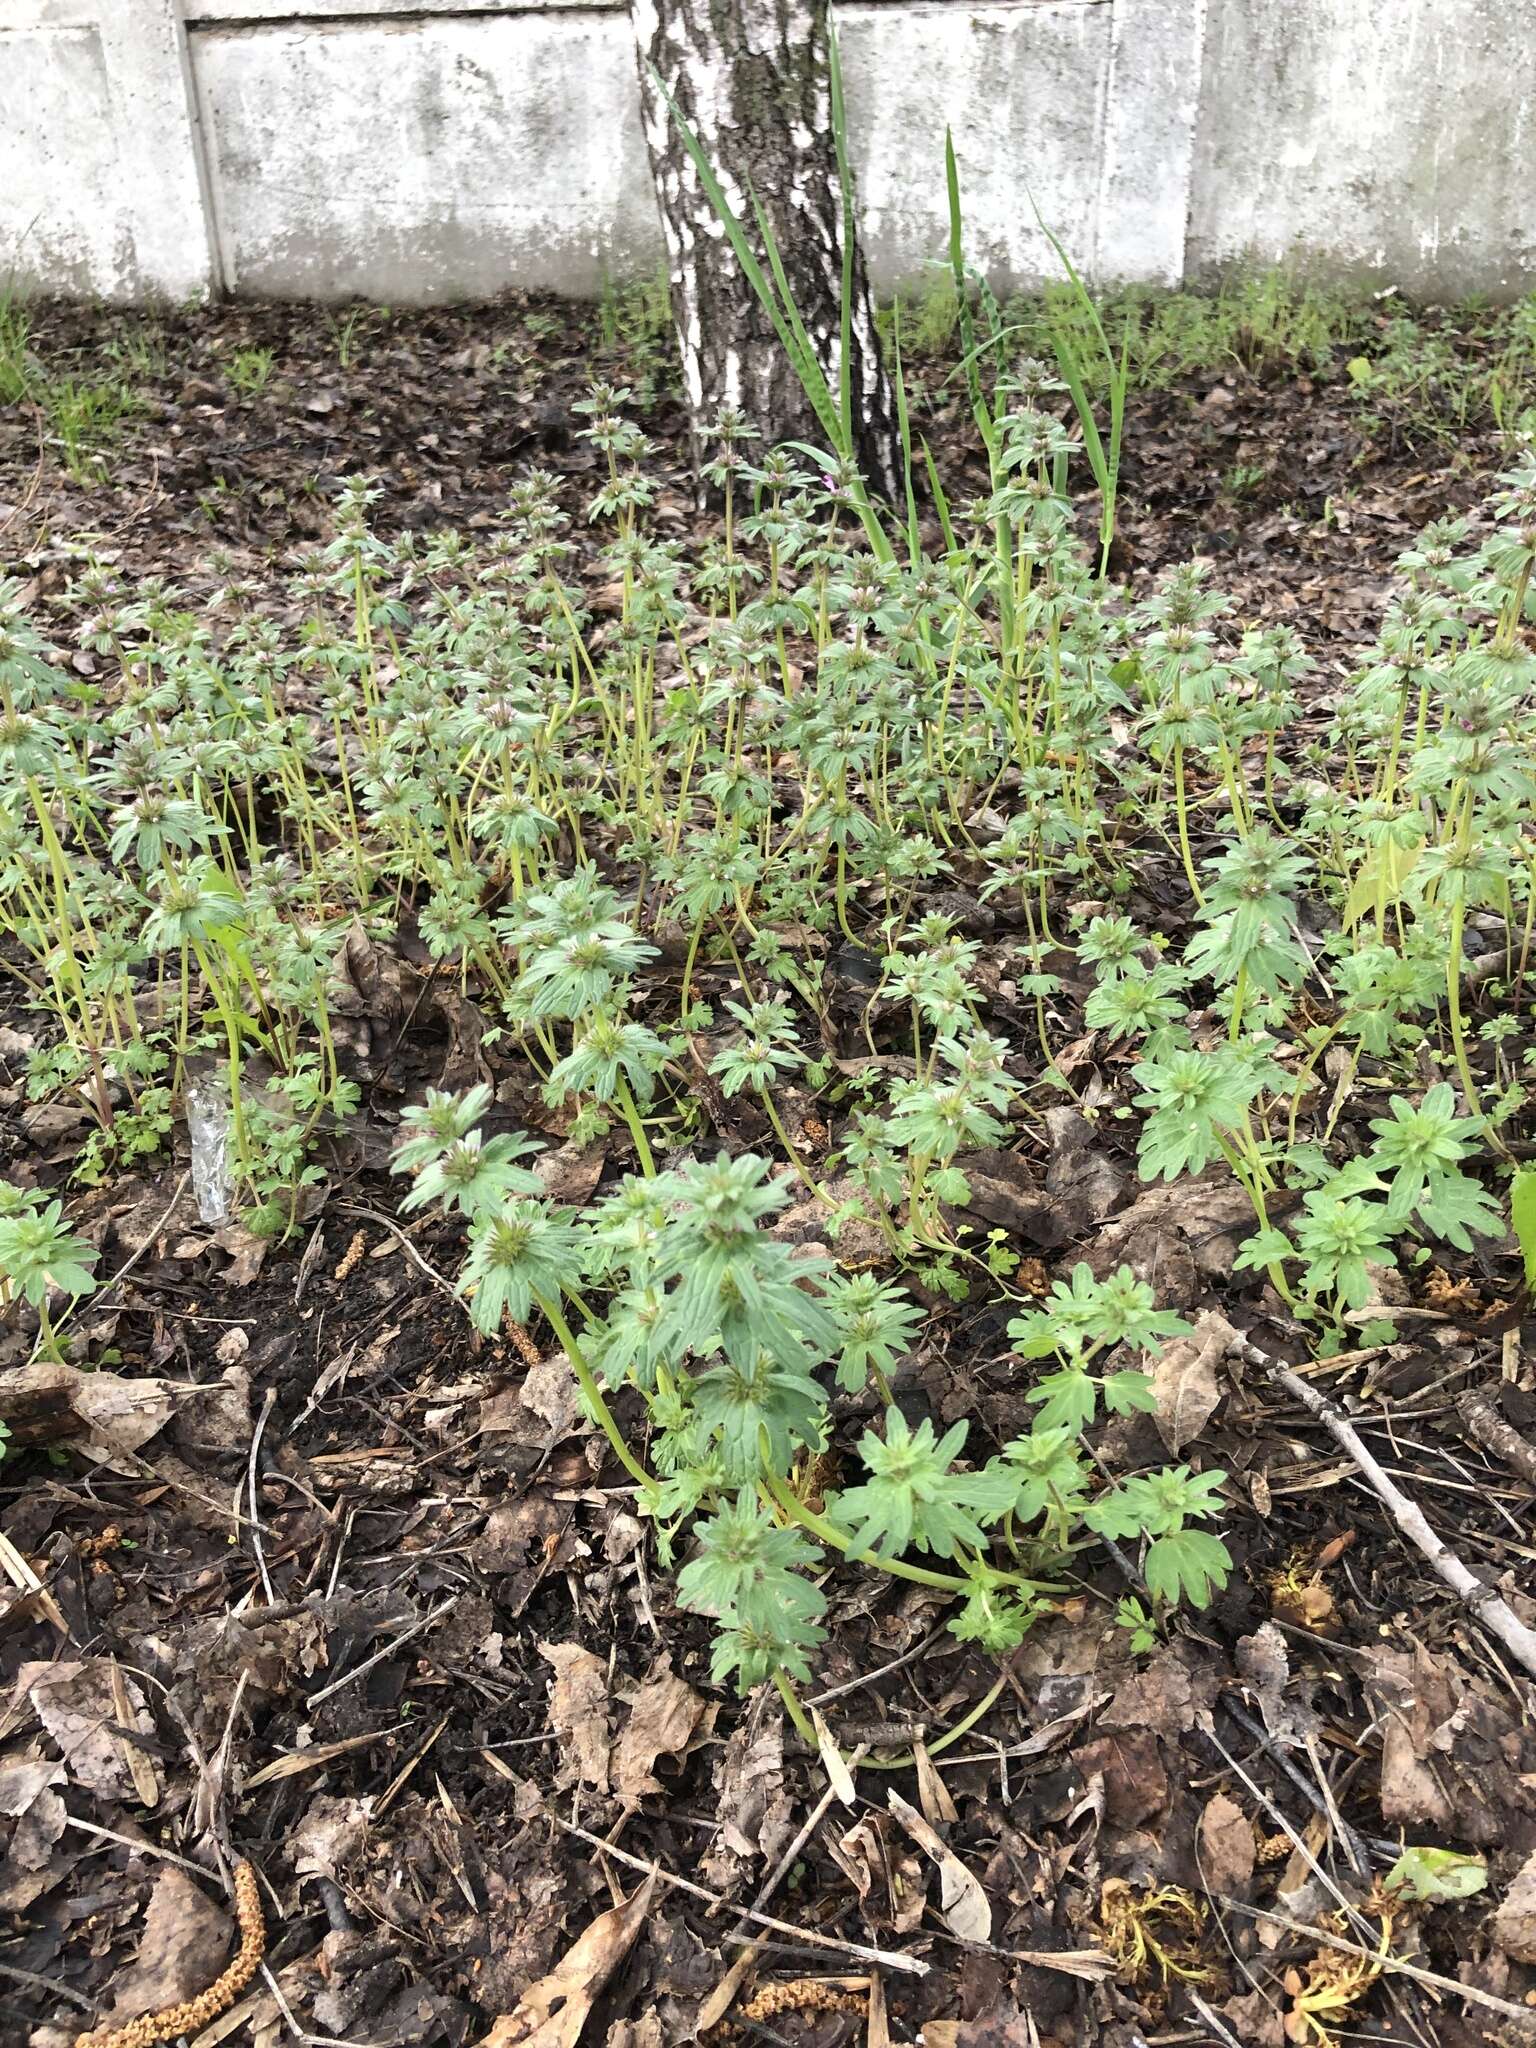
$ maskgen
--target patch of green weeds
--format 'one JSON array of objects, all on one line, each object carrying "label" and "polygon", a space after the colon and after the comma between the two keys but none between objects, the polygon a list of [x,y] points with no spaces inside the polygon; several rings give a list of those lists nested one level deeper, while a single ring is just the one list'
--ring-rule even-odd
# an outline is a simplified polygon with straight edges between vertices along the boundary
[{"label": "patch of green weeds", "polygon": [[677,359],[668,283],[664,270],[651,276],[621,285],[606,282],[595,313],[599,361],[620,367],[640,406],[649,410],[665,392],[676,388],[678,377]]},{"label": "patch of green weeds", "polygon": [[275,364],[275,354],[269,347],[250,347],[237,352],[228,365],[226,375],[231,387],[243,397],[258,397],[264,392],[271,378]]}]

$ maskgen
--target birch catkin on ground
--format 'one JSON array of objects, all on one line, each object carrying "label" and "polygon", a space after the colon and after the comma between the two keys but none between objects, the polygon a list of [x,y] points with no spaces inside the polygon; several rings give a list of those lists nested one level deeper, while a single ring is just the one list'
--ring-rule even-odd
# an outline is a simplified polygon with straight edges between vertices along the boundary
[{"label": "birch catkin on ground", "polygon": [[252,1979],[265,1953],[266,1932],[255,1871],[248,1862],[240,1862],[234,1872],[234,1901],[242,1939],[238,1953],[214,1983],[193,1999],[142,2016],[118,2028],[98,2028],[78,2035],[74,2048],[152,2048],[157,2044],[195,2033],[231,2005]]}]

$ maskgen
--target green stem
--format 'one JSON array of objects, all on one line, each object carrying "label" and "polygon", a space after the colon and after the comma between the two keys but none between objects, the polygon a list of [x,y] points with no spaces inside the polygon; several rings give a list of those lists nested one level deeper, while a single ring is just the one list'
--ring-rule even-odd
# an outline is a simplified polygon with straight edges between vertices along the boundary
[{"label": "green stem", "polygon": [[617,1080],[615,1098],[633,1139],[644,1178],[653,1180],[656,1175],[655,1160],[635,1101],[626,1079],[621,1074]]},{"label": "green stem", "polygon": [[791,1722],[807,1745],[815,1752],[819,1752],[820,1744],[816,1731],[801,1702],[794,1684],[781,1669],[775,1668],[772,1674],[773,1682],[780,1695]]},{"label": "green stem", "polygon": [[[999,1698],[1007,1683],[1006,1671],[984,1695],[978,1703],[940,1737],[923,1745],[930,1757],[941,1753],[957,1741],[981,1720]],[[916,1761],[914,1752],[907,1752],[895,1758],[883,1759],[864,1758],[861,1768],[896,1770],[912,1767]]]},{"label": "green stem", "polygon": [[655,1492],[656,1482],[630,1450],[586,1361],[578,1342],[556,1303],[536,1292],[534,1298],[552,1328],[564,1351],[587,1401],[619,1461],[646,1494]]},{"label": "green stem", "polygon": [[780,1114],[766,1088],[759,1086],[758,1094],[772,1127],[784,1148],[789,1161],[804,1184],[813,1194],[820,1194],[820,1187],[805,1165],[784,1124]]},{"label": "green stem", "polygon": [[1175,745],[1174,752],[1175,791],[1178,837],[1183,866],[1197,909],[1204,909],[1204,898],[1196,874],[1192,856],[1188,823],[1188,803],[1184,773],[1183,750],[1182,745]]},{"label": "green stem", "polygon": [[848,1558],[849,1562],[869,1564],[890,1574],[920,1584],[959,1594],[969,1594],[972,1589],[969,1582],[957,1576],[935,1572],[897,1560],[879,1557],[870,1552],[855,1552],[852,1540],[828,1520],[809,1509],[777,1475],[765,1467],[762,1476],[769,1493],[781,1509],[825,1545]]}]

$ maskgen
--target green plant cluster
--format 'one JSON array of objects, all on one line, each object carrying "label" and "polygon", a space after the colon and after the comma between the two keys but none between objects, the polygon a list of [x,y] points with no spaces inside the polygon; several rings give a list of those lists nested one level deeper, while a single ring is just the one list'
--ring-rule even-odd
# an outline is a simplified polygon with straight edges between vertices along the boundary
[{"label": "green plant cluster", "polygon": [[32,345],[32,321],[25,304],[8,292],[0,292],[0,408],[33,405],[44,422],[45,432],[66,472],[79,483],[98,477],[105,453],[118,439],[123,422],[141,408],[137,385],[148,371],[158,344],[146,336],[123,338],[108,345],[102,365],[92,376],[59,371],[46,365]]},{"label": "green plant cluster", "polygon": [[[1365,291],[1325,286],[1283,271],[1236,278],[1206,292],[1129,287],[1103,294],[1093,307],[1124,363],[1131,390],[1161,392],[1192,376],[1238,372],[1264,379],[1299,375],[1335,385],[1358,412],[1362,432],[1372,437],[1397,434],[1451,445],[1471,427],[1491,425],[1500,432],[1528,431],[1536,410],[1536,294],[1502,307],[1471,300],[1446,310],[1418,311],[1397,300],[1381,301]],[[1111,382],[1103,360],[1094,361],[1095,323],[1079,292],[1066,282],[1008,299],[999,317],[1016,344],[1051,355],[1064,345],[1084,356],[1095,401],[1107,401]],[[960,335],[962,296],[946,271],[914,298],[882,316],[888,334],[900,327],[912,359],[947,377]],[[1239,464],[1228,480],[1236,496],[1256,488],[1270,475],[1266,467]]]},{"label": "green plant cluster", "polygon": [[[648,449],[616,390],[594,391],[583,428],[604,462],[589,508],[618,612],[600,624],[570,574],[570,517],[551,478],[520,483],[504,537],[383,540],[369,528],[367,487],[347,487],[332,542],[294,574],[298,627],[276,623],[233,585],[204,613],[165,587],[125,593],[87,560],[66,600],[77,641],[112,659],[116,689],[81,682],[10,597],[0,625],[0,892],[21,953],[10,966],[53,1033],[31,1062],[34,1092],[73,1090],[95,1119],[92,1173],[160,1142],[194,1056],[217,1058],[229,1087],[235,1184],[254,1222],[281,1229],[316,1166],[312,1140],[357,1108],[332,1016],[344,941],[412,931],[577,1138],[629,1145],[638,1171],[578,1215],[545,1197],[527,1134],[500,1129],[487,1092],[433,1097],[405,1118],[406,1209],[438,1204],[467,1231],[462,1283],[480,1329],[543,1318],[668,1541],[694,1517],[682,1593],[720,1620],[720,1670],[792,1684],[817,1640],[828,1557],[865,1561],[952,1593],[960,1632],[997,1649],[1015,1641],[1086,1545],[1133,1540],[1147,1591],[1129,1626],[1222,1583],[1218,1475],[1174,1466],[1101,1487],[1084,1447],[1100,1416],[1147,1406],[1144,1354],[1179,1328],[1132,1275],[1077,1272],[1038,1310],[1014,1300],[1013,1348],[1041,1365],[1029,1434],[968,1462],[966,1431],[908,1422],[893,1385],[923,1321],[900,1279],[1009,1296],[1008,1265],[959,1227],[969,1151],[1006,1142],[1071,1087],[1055,1058],[1072,1005],[1128,1075],[1121,1099],[1147,1180],[1229,1171],[1252,1198],[1255,1225],[1238,1261],[1335,1342],[1372,1298],[1373,1268],[1504,1229],[1492,1164],[1524,1113],[1528,1053],[1509,1026],[1525,990],[1533,925],[1531,567],[1536,558],[1536,469],[1510,472],[1483,540],[1440,526],[1406,554],[1379,644],[1319,719],[1300,716],[1311,664],[1289,631],[1241,628],[1198,567],[1129,604],[1077,541],[1063,485],[1074,452],[1053,370],[1013,360],[980,396],[997,482],[982,504],[947,514],[940,552],[878,550],[849,474],[754,449],[744,421],[718,422],[719,535],[697,560],[648,533]],[[722,1093],[759,1106],[792,1175],[841,1185],[887,1247],[889,1278],[795,1256],[771,1234],[789,1188],[762,1155],[706,1160],[692,1062],[704,1059]],[[0,1245],[6,1288],[38,1307],[91,1284],[57,1204],[22,1203]],[[1008,1026],[982,944],[925,899],[959,878],[1011,929]],[[812,1502],[840,1400],[872,1390],[885,1418],[858,1445],[863,1477]],[[834,1061],[832,960],[847,946],[868,962],[867,1063]],[[1365,1145],[1341,1150],[1338,1110],[1356,1079],[1382,1098]],[[816,1100],[833,1134],[820,1160],[791,1126],[790,1096]],[[1150,923],[1136,877],[1151,862],[1184,900]]]}]

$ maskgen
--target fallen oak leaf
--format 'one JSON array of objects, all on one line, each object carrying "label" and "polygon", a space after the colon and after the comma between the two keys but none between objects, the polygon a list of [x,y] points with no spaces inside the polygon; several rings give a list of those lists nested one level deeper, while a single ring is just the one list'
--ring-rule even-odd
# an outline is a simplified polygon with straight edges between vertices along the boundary
[{"label": "fallen oak leaf", "polygon": [[1176,1457],[1203,1429],[1222,1398],[1216,1369],[1237,1334],[1221,1315],[1209,1312],[1200,1315],[1190,1336],[1172,1338],[1163,1348],[1152,1373],[1155,1424],[1169,1454]]},{"label": "fallen oak leaf", "polygon": [[611,1788],[616,1795],[630,1805],[665,1789],[653,1772],[662,1757],[679,1757],[687,1750],[706,1713],[706,1701],[688,1684],[665,1667],[646,1680],[632,1702],[628,1722],[614,1745],[610,1764]]},{"label": "fallen oak leaf", "polygon": [[596,2000],[633,1943],[648,1910],[657,1881],[655,1874],[640,1885],[628,1901],[601,1915],[587,1927],[555,1969],[524,1992],[514,2012],[500,2017],[478,2048],[575,2048]]},{"label": "fallen oak leaf", "polygon": [[550,1723],[560,1739],[564,1760],[557,1782],[563,1787],[579,1781],[604,1794],[609,1790],[609,1740],[607,1664],[579,1644],[539,1644],[539,1654],[556,1669],[550,1697]]},{"label": "fallen oak leaf", "polygon": [[[136,1796],[135,1774],[129,1768],[127,1754],[132,1736],[153,1739],[153,1724],[142,1692],[135,1682],[113,1668],[103,1659],[79,1661],[29,1662],[18,1672],[13,1704],[26,1700],[62,1753],[63,1763],[73,1783],[103,1798],[123,1804]],[[151,1751],[139,1751],[147,1772],[144,1782],[159,1797],[164,1788],[160,1768]]]},{"label": "fallen oak leaf", "polygon": [[1252,1825],[1239,1806],[1223,1792],[1217,1791],[1207,1803],[1200,1816],[1197,1832],[1202,1880],[1207,1890],[1245,1896],[1255,1869],[1258,1851]]},{"label": "fallen oak leaf", "polygon": [[114,2005],[103,2026],[121,2027],[143,2015],[186,2003],[221,1974],[228,1953],[230,1928],[228,1913],[182,1870],[167,1863],[155,1877],[145,1913],[137,1954],[114,1982]]}]

